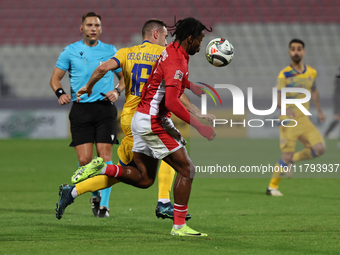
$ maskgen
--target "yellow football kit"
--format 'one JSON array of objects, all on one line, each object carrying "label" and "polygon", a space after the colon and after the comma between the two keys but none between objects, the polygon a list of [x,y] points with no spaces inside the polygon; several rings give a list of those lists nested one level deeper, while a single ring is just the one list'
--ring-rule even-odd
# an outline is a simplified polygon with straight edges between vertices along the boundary
[{"label": "yellow football kit", "polygon": [[[132,150],[133,144],[133,138],[131,130],[131,124],[132,118],[136,111],[138,105],[141,99],[142,91],[143,87],[147,81],[160,55],[165,48],[161,46],[145,41],[140,45],[134,46],[130,48],[123,48],[118,51],[113,58],[119,65],[123,71],[124,80],[126,85],[125,90],[125,94],[126,98],[120,121],[122,129],[125,135],[117,151],[120,165],[127,165],[131,163],[133,159],[133,154]],[[169,193],[170,193],[175,171],[167,164],[162,160],[158,175],[159,191],[158,197],[161,198],[169,199]]]},{"label": "yellow football kit", "polygon": [[[292,108],[295,114],[294,120],[296,120],[297,124],[295,127],[288,127],[280,126],[280,148],[282,152],[295,152],[296,141],[298,140],[305,146],[303,147],[309,148],[314,145],[318,143],[323,143],[324,141],[322,136],[316,127],[312,123],[309,118],[309,116],[303,114],[299,108],[295,105],[287,105],[287,108]],[[305,69],[302,73],[297,72],[290,64],[280,72],[278,78],[278,86],[277,84],[278,91],[285,87],[290,88],[288,87],[303,88],[309,90],[310,92],[316,87],[315,80],[317,75],[317,71],[311,67],[306,64]],[[306,97],[304,93],[287,93],[287,98],[295,98],[297,99]],[[310,101],[302,104],[309,111],[310,106]],[[280,116],[280,120],[289,119],[293,118],[286,116]],[[291,125],[287,121],[286,121],[285,125]],[[292,125],[296,125],[293,121],[291,124]]]},{"label": "yellow football kit", "polygon": [[[133,138],[131,130],[131,122],[141,98],[142,89],[152,71],[154,66],[160,55],[165,48],[156,44],[152,44],[148,41],[144,41],[141,45],[134,46],[129,48],[123,48],[117,51],[113,58],[122,69],[125,85],[125,96],[126,98],[123,110],[121,116],[121,126],[125,136],[122,140],[117,152],[119,159],[119,164],[124,166],[132,164],[133,156],[132,148],[133,146]],[[169,199],[169,193],[170,193],[175,171],[167,164],[162,160],[158,176],[159,189],[158,198]],[[109,187],[118,182],[118,180],[104,176],[96,176],[76,185],[77,190],[79,195],[90,191],[97,190],[98,187]]]},{"label": "yellow football kit", "polygon": [[[294,119],[298,124],[294,127],[290,127],[280,126],[280,148],[282,152],[295,152],[296,142],[298,140],[306,147],[301,151],[294,153],[293,160],[295,162],[316,157],[315,152],[310,148],[317,143],[324,143],[324,139],[316,127],[312,123],[307,115],[304,115],[296,105],[287,105],[286,108],[292,108],[295,114],[294,118],[280,115],[280,121],[287,119]],[[279,92],[284,87],[289,88],[287,87],[303,88],[311,91],[316,88],[315,81],[317,75],[317,71],[306,64],[304,71],[301,73],[295,70],[290,64],[279,73],[277,87]],[[285,173],[281,170],[281,171],[273,173],[269,186],[269,188],[278,189],[278,185]],[[287,93],[287,98],[304,98],[306,94],[300,93]],[[278,170],[280,166],[288,166],[280,159],[276,166]],[[302,104],[309,111],[310,103],[309,101]],[[294,126],[296,123],[292,121],[291,125],[287,122],[284,124]]]},{"label": "yellow football kit", "polygon": [[161,46],[145,41],[140,45],[134,46],[130,48],[123,48],[118,51],[113,58],[119,65],[122,69],[125,83],[125,94],[126,98],[120,121],[122,129],[125,135],[117,151],[121,165],[127,165],[132,161],[133,157],[132,149],[133,145],[133,138],[130,127],[133,115],[135,114],[137,107],[140,101],[143,87],[147,81],[149,76],[161,53],[166,48]]}]

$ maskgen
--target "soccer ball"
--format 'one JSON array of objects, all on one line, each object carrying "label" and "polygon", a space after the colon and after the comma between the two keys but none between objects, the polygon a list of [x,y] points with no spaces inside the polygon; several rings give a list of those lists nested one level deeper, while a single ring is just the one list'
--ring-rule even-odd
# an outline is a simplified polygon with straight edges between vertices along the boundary
[{"label": "soccer ball", "polygon": [[213,66],[222,67],[228,65],[232,60],[234,56],[234,48],[232,44],[227,40],[223,38],[215,38],[209,42],[206,48],[206,57],[209,63],[213,65]]}]

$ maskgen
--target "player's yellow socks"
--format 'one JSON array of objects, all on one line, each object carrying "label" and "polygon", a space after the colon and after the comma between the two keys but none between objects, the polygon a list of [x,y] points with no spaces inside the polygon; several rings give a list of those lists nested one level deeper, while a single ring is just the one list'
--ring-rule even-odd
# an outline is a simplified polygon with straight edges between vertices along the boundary
[{"label": "player's yellow socks", "polygon": [[81,195],[87,192],[92,192],[97,190],[101,190],[110,187],[116,183],[120,182],[117,179],[109,177],[105,175],[99,175],[92,178],[87,179],[84,181],[77,184],[76,183],[76,188],[78,195]]},{"label": "player's yellow socks", "polygon": [[170,193],[174,177],[175,173],[175,170],[169,165],[163,161],[162,160],[160,167],[158,175],[158,199],[170,199]]},{"label": "player's yellow socks", "polygon": [[273,171],[272,177],[269,186],[271,188],[278,189],[279,182],[281,181],[284,175],[283,167],[285,167],[288,165],[281,160],[283,159],[280,159],[278,163],[277,162],[274,169],[278,170],[280,171]]},{"label": "player's yellow socks", "polygon": [[293,161],[296,162],[303,160],[311,159],[317,157],[317,156],[313,149],[307,148],[303,150],[298,152],[294,153],[293,157]]}]

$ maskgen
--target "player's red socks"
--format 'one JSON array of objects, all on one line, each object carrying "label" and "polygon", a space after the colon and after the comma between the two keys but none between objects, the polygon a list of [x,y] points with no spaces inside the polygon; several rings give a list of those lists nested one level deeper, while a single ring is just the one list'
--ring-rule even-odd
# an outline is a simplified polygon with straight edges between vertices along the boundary
[{"label": "player's red socks", "polygon": [[185,224],[185,220],[188,209],[188,205],[182,205],[174,204],[174,225],[181,225]]},{"label": "player's red socks", "polygon": [[122,167],[118,165],[107,165],[106,172],[105,170],[105,175],[109,176],[110,177],[118,178],[119,177],[122,175]]}]

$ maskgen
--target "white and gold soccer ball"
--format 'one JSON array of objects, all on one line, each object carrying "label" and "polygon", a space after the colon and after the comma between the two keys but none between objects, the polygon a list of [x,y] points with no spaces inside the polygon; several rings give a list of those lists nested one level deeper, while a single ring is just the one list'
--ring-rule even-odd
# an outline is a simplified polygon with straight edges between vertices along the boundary
[{"label": "white and gold soccer ball", "polygon": [[206,57],[209,63],[213,65],[213,66],[222,67],[228,65],[232,60],[234,56],[234,48],[232,44],[227,40],[223,38],[215,38],[209,42],[206,48]]}]

